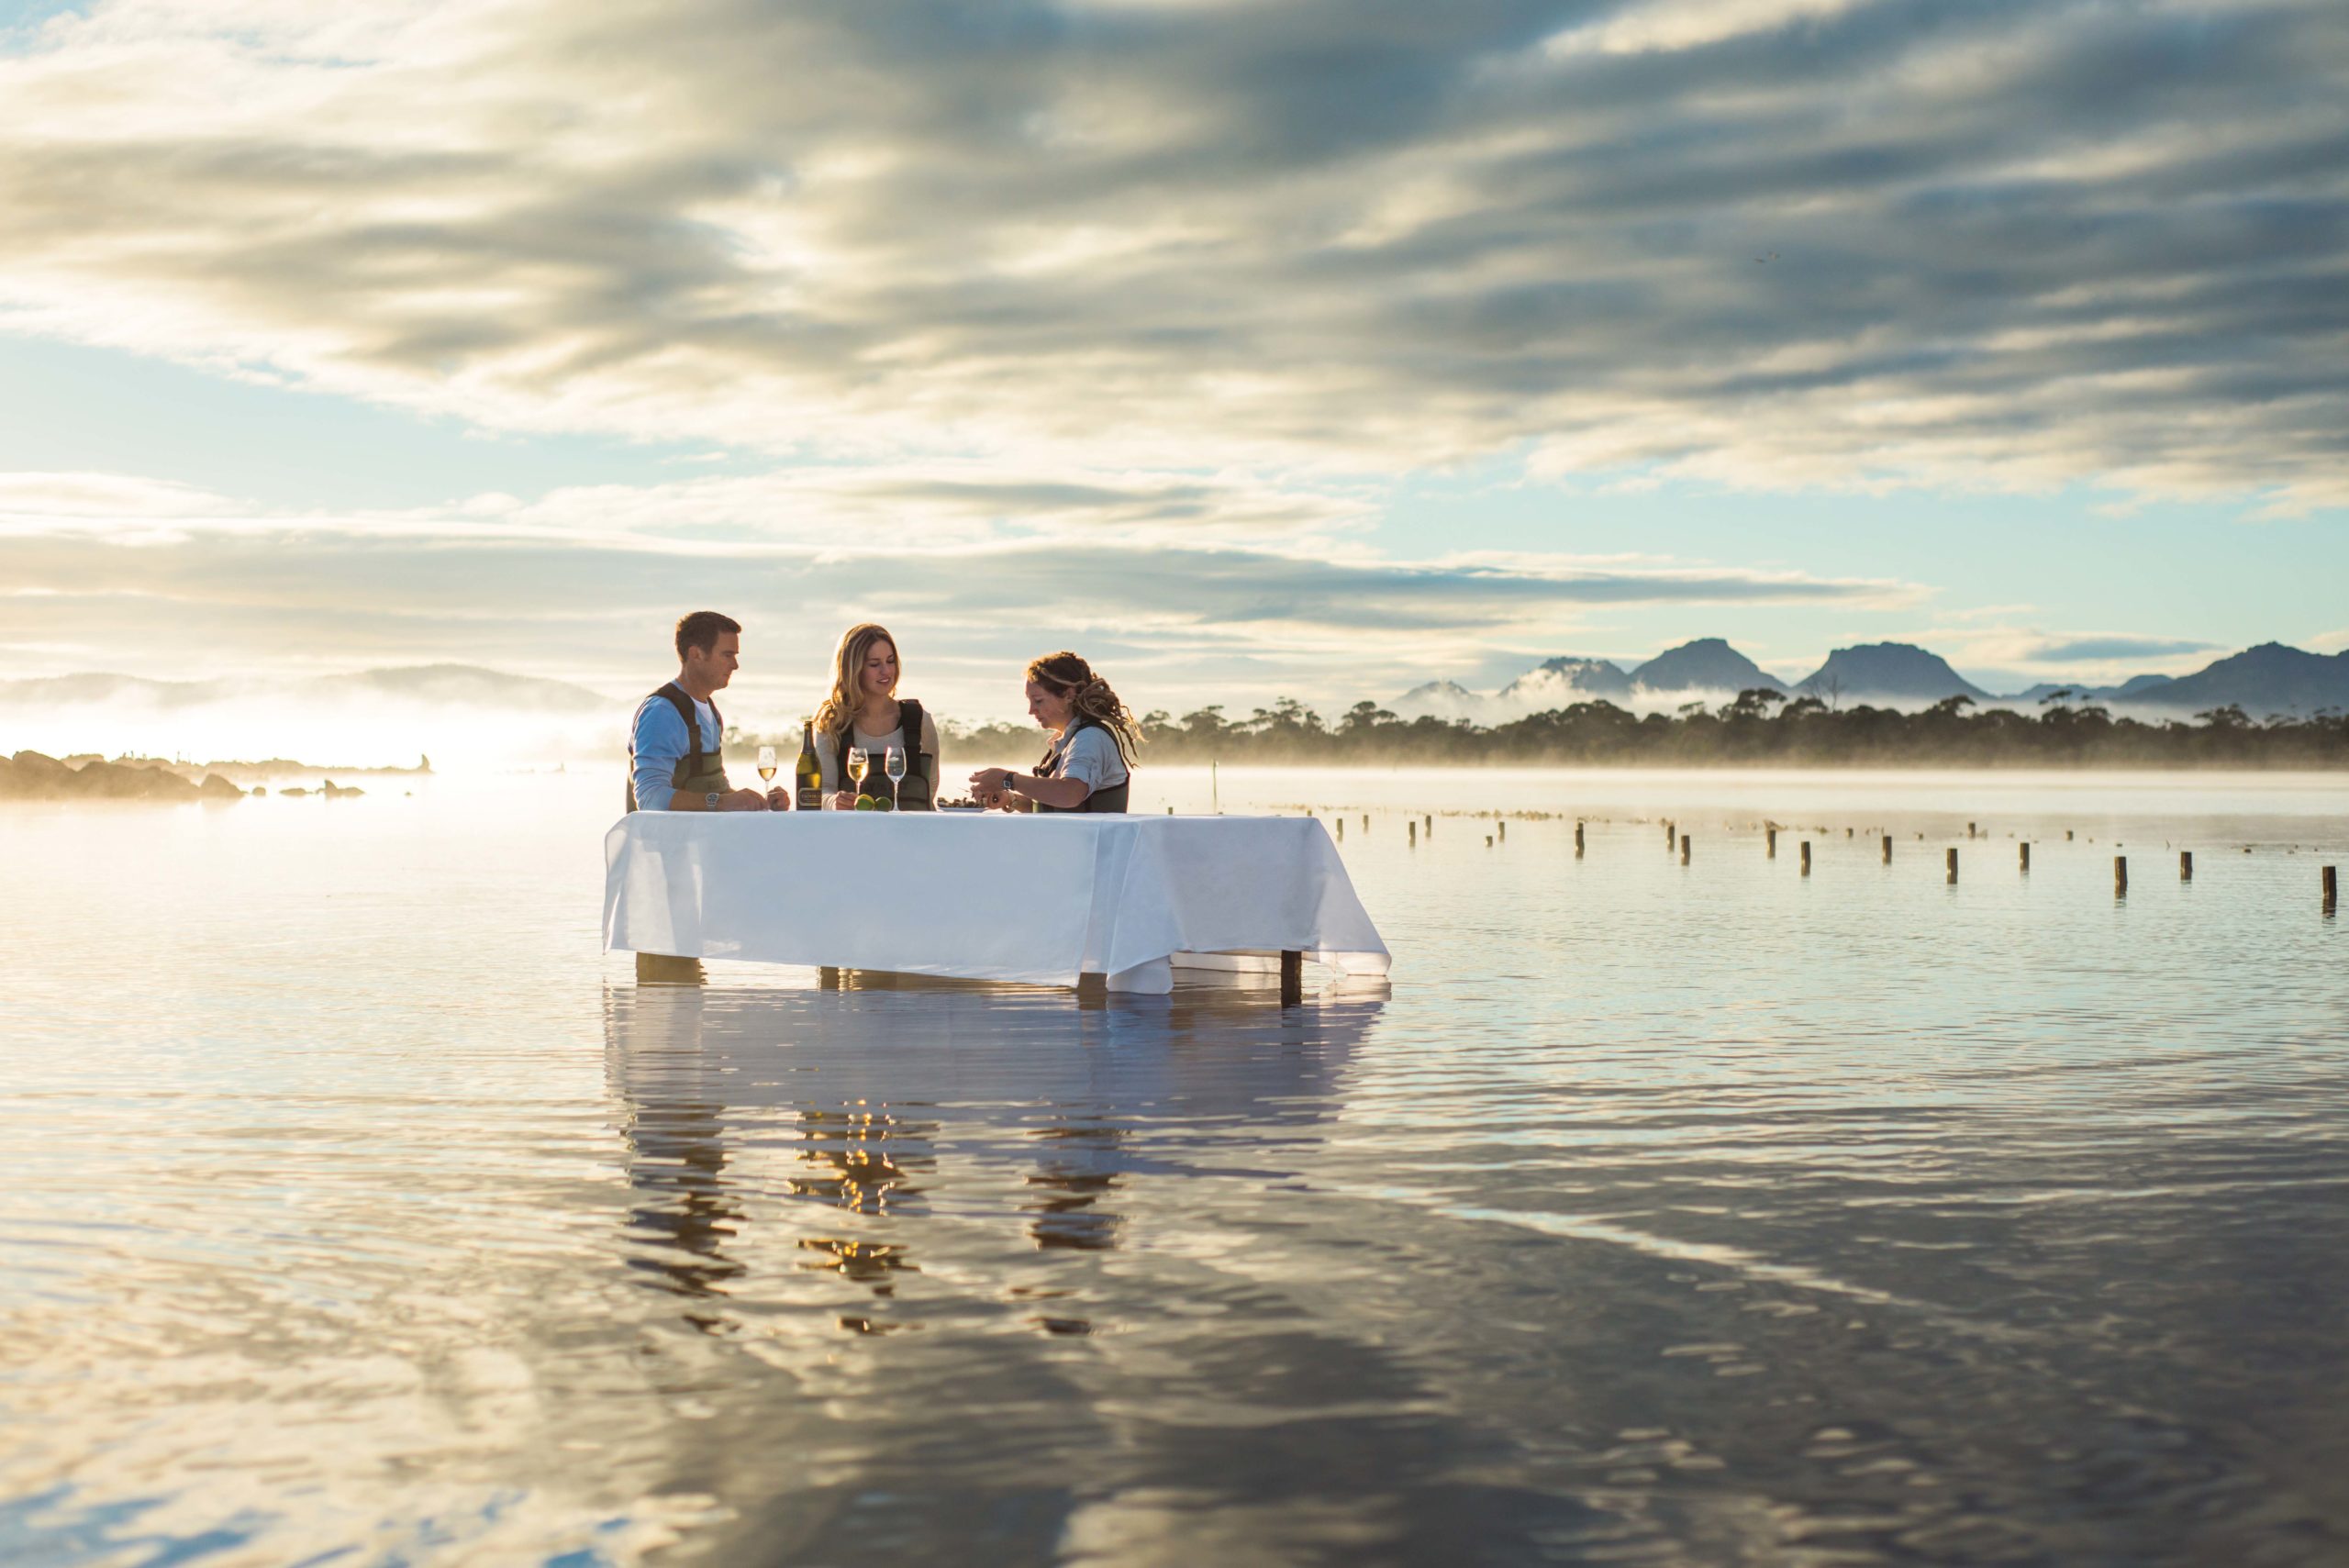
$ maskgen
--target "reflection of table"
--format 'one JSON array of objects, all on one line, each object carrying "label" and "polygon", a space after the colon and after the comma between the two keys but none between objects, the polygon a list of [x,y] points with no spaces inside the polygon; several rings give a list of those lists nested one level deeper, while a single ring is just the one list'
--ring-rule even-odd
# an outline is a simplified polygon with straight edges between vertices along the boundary
[{"label": "reflection of table", "polygon": [[1175,955],[1303,953],[1351,973],[1385,974],[1389,955],[1356,896],[1327,831],[1313,818],[1085,815],[1023,817],[972,813],[632,813],[607,835],[606,947],[642,952],[1070,985],[1083,973],[1104,973],[1119,989],[1164,991]]}]

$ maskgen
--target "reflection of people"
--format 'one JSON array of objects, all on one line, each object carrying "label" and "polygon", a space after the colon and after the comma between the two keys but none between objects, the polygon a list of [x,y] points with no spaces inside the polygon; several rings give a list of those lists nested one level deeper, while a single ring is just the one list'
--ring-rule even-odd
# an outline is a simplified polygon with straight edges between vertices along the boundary
[{"label": "reflection of people", "polygon": [[[687,1297],[723,1297],[745,1268],[726,1248],[744,1219],[742,1207],[728,1181],[727,1107],[720,1098],[699,1091],[632,1100],[620,1125],[629,1184],[641,1197],[628,1212],[631,1231],[650,1241],[652,1276],[662,1288]],[[701,1042],[704,1000],[698,992],[656,993],[638,1005],[641,1025],[639,1049],[692,1063]],[[702,1311],[688,1311],[685,1318],[707,1331],[717,1331],[721,1320]]]},{"label": "reflection of people", "polygon": [[729,811],[767,809],[768,798],[753,789],[732,789],[724,772],[722,750],[724,723],[713,701],[715,694],[728,684],[739,662],[740,624],[716,611],[689,613],[677,623],[674,639],[681,665],[676,677],[642,700],[632,722],[628,810]]},{"label": "reflection of people", "polygon": [[1025,1178],[1033,1194],[1022,1207],[1034,1215],[1029,1234],[1038,1248],[1106,1251],[1119,1246],[1123,1215],[1097,1206],[1121,1187],[1128,1161],[1121,1157],[1128,1127],[1097,1115],[1068,1114],[1059,1124],[1039,1129],[1034,1134],[1042,1143],[1038,1170]]},{"label": "reflection of people", "polygon": [[[653,1270],[649,1283],[683,1296],[773,1299],[783,1279],[829,1272],[866,1303],[852,1327],[887,1327],[930,1309],[1007,1311],[1034,1280],[1019,1261],[1032,1251],[1104,1251],[1125,1246],[1140,1223],[1134,1189],[1220,1168],[1199,1161],[1196,1127],[1245,1124],[1267,1157],[1291,1162],[1339,1113],[1341,1069],[1377,1024],[1379,999],[1275,1009],[1262,992],[1206,985],[1143,1002],[1050,996],[1021,989],[860,972],[836,991],[614,988],[605,997],[606,1062],[637,1198],[627,1241]],[[928,1304],[877,1306],[935,1254],[953,1266],[929,1271]],[[1032,1320],[1048,1332],[1082,1331],[1081,1320],[1060,1312]],[[926,1190],[945,1184],[958,1195],[938,1214]]]},{"label": "reflection of people", "polygon": [[916,700],[896,695],[901,671],[896,640],[880,625],[864,622],[845,632],[836,651],[833,687],[816,713],[814,744],[827,794],[835,808],[853,807],[855,796],[841,760],[848,750],[862,747],[869,755],[871,770],[864,783],[865,793],[881,793],[886,751],[894,746],[906,753],[906,774],[897,788],[895,803],[899,809],[933,810],[940,750],[936,725]]},{"label": "reflection of people", "polygon": [[1028,666],[1026,688],[1030,714],[1054,737],[1032,774],[990,767],[970,776],[974,795],[984,804],[1015,811],[1119,813],[1127,810],[1130,776],[1141,738],[1139,723],[1108,683],[1078,654],[1063,651],[1035,660]]}]

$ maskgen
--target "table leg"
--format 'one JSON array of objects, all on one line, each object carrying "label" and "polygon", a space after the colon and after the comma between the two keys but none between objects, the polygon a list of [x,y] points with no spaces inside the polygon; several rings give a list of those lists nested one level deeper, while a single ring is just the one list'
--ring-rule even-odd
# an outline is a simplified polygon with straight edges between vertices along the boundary
[{"label": "table leg", "polygon": [[706,984],[706,973],[700,959],[640,952],[635,955],[636,978],[639,984],[683,984],[696,985]]}]

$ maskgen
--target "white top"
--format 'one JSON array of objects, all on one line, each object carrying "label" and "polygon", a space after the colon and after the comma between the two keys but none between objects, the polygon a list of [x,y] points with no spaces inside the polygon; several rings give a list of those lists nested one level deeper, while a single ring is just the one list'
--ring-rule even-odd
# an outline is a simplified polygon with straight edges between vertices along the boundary
[{"label": "white top", "polygon": [[[902,725],[883,736],[871,736],[852,728],[852,745],[863,747],[869,752],[871,767],[865,783],[868,793],[874,781],[885,779],[885,747],[904,744]],[[835,739],[828,733],[818,731],[813,740],[822,775],[824,791],[830,793],[848,787]],[[939,740],[935,720],[925,706],[923,714],[921,753],[935,762],[939,755]],[[914,771],[913,757],[908,757],[908,773]],[[936,772],[934,765],[930,771],[935,784]]]},{"label": "white top", "polygon": [[1052,749],[1062,760],[1055,776],[1084,781],[1095,791],[1128,783],[1129,773],[1112,733],[1097,725],[1069,730]]}]

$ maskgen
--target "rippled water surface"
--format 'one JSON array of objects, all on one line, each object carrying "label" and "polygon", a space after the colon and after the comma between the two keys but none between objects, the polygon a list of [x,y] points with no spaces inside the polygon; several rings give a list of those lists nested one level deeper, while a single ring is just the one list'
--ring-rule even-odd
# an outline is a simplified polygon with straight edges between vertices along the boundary
[{"label": "rippled water surface", "polygon": [[517,779],[217,808],[19,806],[0,815],[0,1561],[15,1563],[550,1562],[2340,1563],[2349,1546],[2349,932],[2319,909],[2318,866],[2349,861],[2349,786],[2326,779],[1159,773],[1137,804],[1320,811],[1397,957],[1391,988],[1333,987],[1291,1011],[1255,987],[1129,999],[713,964],[705,986],[637,986],[628,957],[596,951],[609,780]]}]

